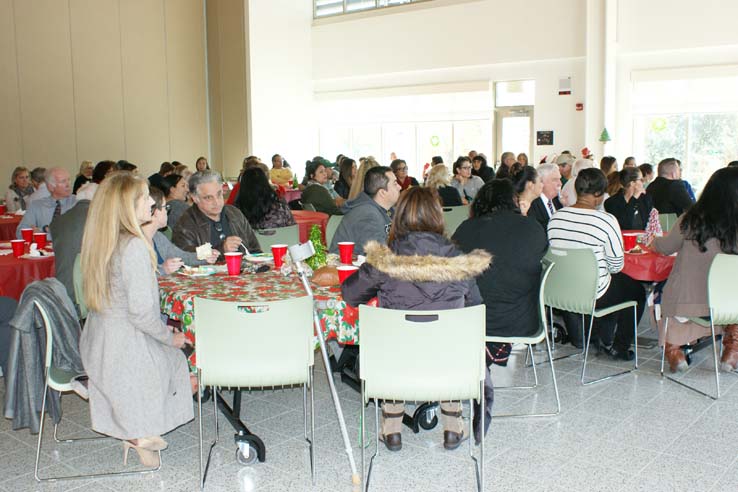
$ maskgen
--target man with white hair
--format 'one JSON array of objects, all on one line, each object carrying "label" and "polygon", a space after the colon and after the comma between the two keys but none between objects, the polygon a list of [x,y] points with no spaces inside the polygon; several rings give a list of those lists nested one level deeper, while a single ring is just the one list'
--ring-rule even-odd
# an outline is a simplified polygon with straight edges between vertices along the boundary
[{"label": "man with white hair", "polygon": [[70,181],[70,174],[66,169],[59,167],[50,168],[46,173],[46,186],[49,192],[49,196],[33,201],[29,206],[23,218],[17,228],[16,233],[17,238],[22,238],[20,229],[31,228],[36,232],[46,232],[50,240],[52,235],[48,234],[49,225],[55,217],[59,216],[73,207],[77,199],[71,193],[72,189]]},{"label": "man with white hair", "polygon": [[184,251],[194,252],[199,247],[207,243],[222,253],[235,252],[244,246],[251,253],[261,251],[261,247],[253,231],[243,213],[236,207],[225,204],[222,189],[223,182],[219,173],[208,170],[191,175],[189,183],[190,193],[195,204],[183,212],[173,231],[172,242]]},{"label": "man with white hair", "polygon": [[693,202],[688,193],[685,184],[681,179],[681,171],[678,161],[674,158],[668,158],[661,161],[658,165],[657,172],[658,176],[654,181],[650,183],[646,193],[653,199],[654,206],[660,214],[668,214],[673,213],[679,216],[692,206]]},{"label": "man with white hair", "polygon": [[563,207],[558,197],[561,186],[561,176],[558,165],[553,163],[540,165],[537,169],[538,174],[543,184],[543,189],[540,197],[532,201],[528,213],[528,217],[533,217],[547,230],[548,223],[555,211]]}]

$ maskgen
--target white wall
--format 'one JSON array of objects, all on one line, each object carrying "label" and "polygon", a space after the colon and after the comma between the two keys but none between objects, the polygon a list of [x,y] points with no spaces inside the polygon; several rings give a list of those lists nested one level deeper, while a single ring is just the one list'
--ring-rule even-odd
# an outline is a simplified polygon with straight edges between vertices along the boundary
[{"label": "white wall", "polygon": [[251,152],[267,163],[274,153],[281,154],[302,178],[305,161],[316,155],[318,134],[313,105],[311,33],[312,2],[288,0],[248,0],[250,79]]}]

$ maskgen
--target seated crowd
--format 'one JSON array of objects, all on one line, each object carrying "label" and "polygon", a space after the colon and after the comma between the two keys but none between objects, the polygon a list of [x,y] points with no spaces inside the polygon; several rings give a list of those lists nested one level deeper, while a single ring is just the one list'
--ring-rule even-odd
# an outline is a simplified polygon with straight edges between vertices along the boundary
[{"label": "seated crowd", "polygon": [[[144,464],[157,465],[159,451],[168,446],[161,436],[193,418],[191,393],[196,390],[181,349],[190,342],[161,319],[157,278],[189,266],[222,261],[226,252],[262,252],[255,231],[295,225],[293,210],[302,208],[342,217],[328,248],[335,254],[341,241],[355,242],[355,252],[367,260],[340,288],[347,305],[356,306],[377,297],[382,308],[414,310],[445,309],[486,304],[486,334],[492,336],[530,336],[539,329],[538,298],[543,258],[549,247],[593,250],[598,269],[596,308],[604,308],[632,300],[638,306],[596,319],[589,342],[594,350],[616,360],[633,360],[633,325],[643,314],[647,296],[643,284],[624,273],[623,230],[645,230],[654,211],[680,216],[672,228],[646,246],[664,255],[678,253],[673,271],[662,292],[662,313],[674,321],[668,339],[661,339],[672,371],[683,371],[688,365],[681,347],[704,335],[704,330],[677,317],[707,317],[707,270],[716,253],[738,254],[738,167],[730,166],[714,173],[695,203],[691,186],[682,179],[679,160],[666,157],[655,167],[627,157],[621,170],[615,157],[605,156],[596,167],[589,154],[578,160],[566,151],[533,167],[525,154],[502,153],[496,170],[482,153],[458,157],[449,172],[441,157],[434,157],[421,174],[423,183],[412,177],[406,160],[396,157],[385,167],[371,156],[357,160],[341,155],[332,163],[320,156],[308,161],[302,184],[281,155],[273,155],[271,170],[256,155],[245,158],[237,184],[226,199],[223,179],[202,156],[196,160],[194,174],[178,162],[164,162],[148,180],[138,176],[136,166],[125,161],[84,162],[75,180],[61,167],[14,170],[5,200],[9,212],[24,211],[16,236],[28,227],[54,240],[57,277],[72,299],[75,295],[73,273],[75,262],[80,256],[85,300],[89,312],[80,342],[81,357],[88,375],[93,429],[123,441],[124,449],[135,448]],[[400,450],[403,403],[383,403],[381,433],[387,449]],[[464,439],[459,402],[440,402],[445,448],[454,450]],[[738,327],[724,327],[722,370],[733,371],[738,365]],[[587,341],[581,336],[590,321],[572,313],[561,312],[570,343],[580,349]],[[511,347],[506,344],[488,344],[487,363],[506,364]],[[464,206],[466,219],[451,231],[445,226],[444,209]],[[0,366],[7,375],[8,319],[0,319]],[[285,188],[299,188],[302,199],[288,204],[284,197]],[[14,301],[0,298],[3,313],[14,310]],[[195,250],[209,242],[213,253],[200,257]],[[126,381],[133,372],[141,375],[135,387]]]}]

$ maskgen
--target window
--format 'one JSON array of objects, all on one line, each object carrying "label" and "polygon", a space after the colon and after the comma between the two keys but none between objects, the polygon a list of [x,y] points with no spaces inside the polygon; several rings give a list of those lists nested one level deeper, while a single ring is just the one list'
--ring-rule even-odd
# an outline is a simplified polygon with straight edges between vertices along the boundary
[{"label": "window", "polygon": [[495,82],[495,107],[524,106],[533,106],[535,102],[535,80],[518,81]]},{"label": "window", "polygon": [[426,0],[313,0],[314,4],[314,18],[320,18],[330,16],[382,8],[389,7]]}]

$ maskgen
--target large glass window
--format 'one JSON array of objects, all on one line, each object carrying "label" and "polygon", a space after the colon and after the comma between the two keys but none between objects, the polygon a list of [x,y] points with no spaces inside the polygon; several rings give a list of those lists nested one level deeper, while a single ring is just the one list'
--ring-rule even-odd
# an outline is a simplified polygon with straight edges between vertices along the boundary
[{"label": "large glass window", "polygon": [[314,4],[314,18],[318,18],[355,12],[388,7],[421,1],[428,1],[426,0],[313,0]]}]

